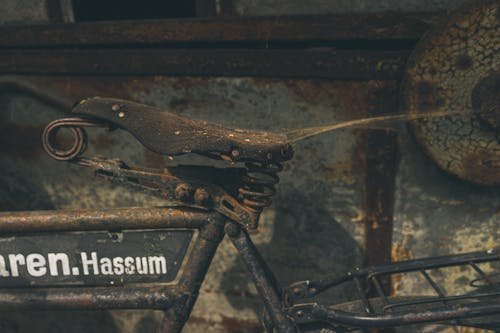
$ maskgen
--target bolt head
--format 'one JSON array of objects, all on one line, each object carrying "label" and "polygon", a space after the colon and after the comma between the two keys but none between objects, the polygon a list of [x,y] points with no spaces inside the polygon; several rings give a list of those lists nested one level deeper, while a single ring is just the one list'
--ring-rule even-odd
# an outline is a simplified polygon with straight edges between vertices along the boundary
[{"label": "bolt head", "polygon": [[175,190],[175,198],[181,201],[188,201],[191,199],[193,190],[192,189],[190,185],[188,184],[183,183],[178,185]]},{"label": "bolt head", "polygon": [[226,234],[230,237],[237,237],[239,234],[240,230],[239,226],[234,223],[227,223],[225,226],[225,230]]},{"label": "bolt head", "polygon": [[210,194],[206,189],[202,188],[198,188],[195,192],[194,197],[195,202],[200,205],[205,205],[209,203],[210,199],[211,199]]}]

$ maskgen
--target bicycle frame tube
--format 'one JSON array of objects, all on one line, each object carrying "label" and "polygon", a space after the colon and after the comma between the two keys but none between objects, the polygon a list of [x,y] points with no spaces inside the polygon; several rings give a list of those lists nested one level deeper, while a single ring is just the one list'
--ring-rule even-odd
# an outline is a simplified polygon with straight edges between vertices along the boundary
[{"label": "bicycle frame tube", "polygon": [[281,289],[274,275],[267,265],[248,235],[247,231],[241,228],[235,223],[228,223],[226,226],[226,232],[239,253],[248,270],[252,277],[254,283],[261,298],[264,303],[265,309],[270,321],[267,326],[273,327],[267,327],[269,332],[273,328],[276,332],[283,333],[288,333],[297,332],[295,325],[291,319],[285,315],[282,309],[281,294]]}]

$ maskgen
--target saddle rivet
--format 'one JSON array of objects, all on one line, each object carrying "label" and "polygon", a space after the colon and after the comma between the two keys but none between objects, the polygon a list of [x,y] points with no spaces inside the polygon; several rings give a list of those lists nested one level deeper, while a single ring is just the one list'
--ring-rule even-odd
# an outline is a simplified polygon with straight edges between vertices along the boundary
[{"label": "saddle rivet", "polygon": [[239,149],[235,148],[231,151],[231,155],[236,158],[237,157],[241,154],[240,153]]},{"label": "saddle rivet", "polygon": [[299,318],[304,316],[304,312],[302,310],[298,310],[297,312],[296,310],[296,316],[299,317]]},{"label": "saddle rivet", "polygon": [[123,112],[119,112],[118,117],[123,118],[125,117],[125,113]]},{"label": "saddle rivet", "polygon": [[113,105],[112,105],[111,109],[114,111],[119,111],[121,107],[119,106],[121,105],[115,104]]}]

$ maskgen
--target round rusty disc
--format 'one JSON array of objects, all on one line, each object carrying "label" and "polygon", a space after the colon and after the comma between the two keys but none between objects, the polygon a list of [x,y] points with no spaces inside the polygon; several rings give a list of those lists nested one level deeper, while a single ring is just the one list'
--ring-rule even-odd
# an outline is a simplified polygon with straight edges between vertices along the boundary
[{"label": "round rusty disc", "polygon": [[[428,118],[412,122],[411,127],[417,139],[423,146],[428,155],[443,169],[461,178],[478,184],[489,185],[500,185],[500,128],[499,124],[500,94],[500,0],[477,0],[469,3],[447,16],[445,21],[438,25],[424,36],[410,57],[402,87],[402,107],[409,113],[417,113],[441,111],[471,111],[469,115],[440,118]],[[483,112],[472,114],[473,110]],[[486,111],[498,111],[487,114]]]}]

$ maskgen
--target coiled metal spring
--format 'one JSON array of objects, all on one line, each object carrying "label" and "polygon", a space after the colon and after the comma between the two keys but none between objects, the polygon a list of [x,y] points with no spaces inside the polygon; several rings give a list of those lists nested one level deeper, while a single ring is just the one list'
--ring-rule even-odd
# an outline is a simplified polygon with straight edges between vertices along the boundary
[{"label": "coiled metal spring", "polygon": [[[83,118],[76,117],[74,118],[65,118],[56,120],[48,124],[45,128],[42,136],[43,146],[48,155],[53,158],[60,161],[70,161],[78,159],[85,151],[87,146],[87,135],[84,127],[107,127],[109,126],[99,121]],[[68,149],[58,147],[56,140],[59,131],[64,128],[70,129],[73,136],[73,143]]]},{"label": "coiled metal spring", "polygon": [[260,162],[246,162],[247,174],[242,177],[243,186],[237,190],[242,198],[242,203],[252,210],[256,213],[260,213],[264,208],[269,206],[272,202],[271,198],[276,192],[275,186],[279,181],[280,179],[277,173],[282,171],[283,167],[281,163],[270,163],[268,164]]}]

